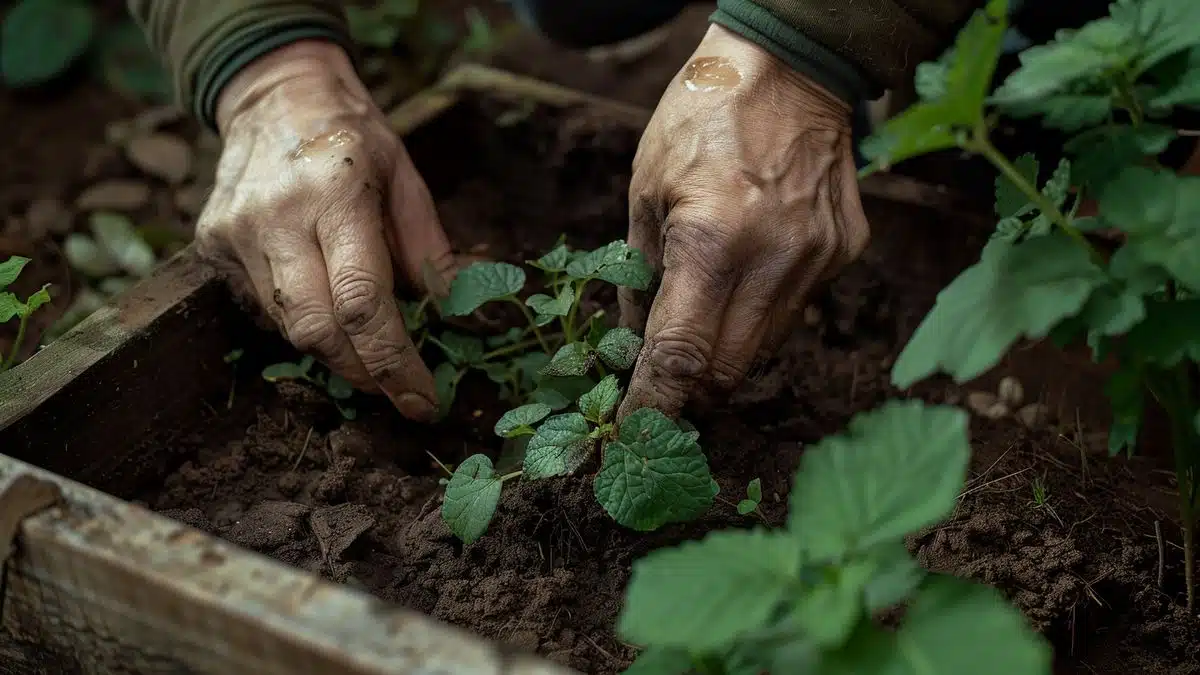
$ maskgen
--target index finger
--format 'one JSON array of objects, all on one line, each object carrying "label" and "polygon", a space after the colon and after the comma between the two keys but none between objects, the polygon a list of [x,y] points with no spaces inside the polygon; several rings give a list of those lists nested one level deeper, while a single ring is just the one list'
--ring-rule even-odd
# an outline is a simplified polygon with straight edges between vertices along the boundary
[{"label": "index finger", "polygon": [[318,226],[319,238],[328,271],[335,320],[347,336],[370,376],[404,416],[417,421],[430,421],[436,412],[437,396],[433,378],[408,335],[394,295],[393,267],[384,233],[382,206],[377,199],[364,198],[348,213],[336,213]]},{"label": "index finger", "polygon": [[699,226],[674,222],[670,215],[664,230],[665,238],[662,281],[646,322],[644,347],[635,367],[629,388],[618,414],[620,420],[638,408],[653,407],[673,418],[677,417],[709,370],[724,313],[737,280],[737,270],[727,263],[727,252],[711,237],[705,236]]}]

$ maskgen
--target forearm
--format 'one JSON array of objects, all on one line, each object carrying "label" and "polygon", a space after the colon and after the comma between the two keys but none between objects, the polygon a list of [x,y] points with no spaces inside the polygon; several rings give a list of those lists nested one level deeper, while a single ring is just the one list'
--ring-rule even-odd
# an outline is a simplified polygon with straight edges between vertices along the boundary
[{"label": "forearm", "polygon": [[720,0],[713,21],[755,42],[842,98],[851,102],[878,97],[883,89],[897,87],[909,79],[916,64],[935,57],[952,42],[956,29],[972,11],[983,4],[980,0]]},{"label": "forearm", "polygon": [[207,126],[216,129],[217,98],[224,86],[245,66],[259,57],[282,46],[305,40],[319,39],[333,42],[348,50],[352,47],[338,0],[127,0],[130,12],[143,29],[151,46],[162,56],[174,82],[179,102]]}]

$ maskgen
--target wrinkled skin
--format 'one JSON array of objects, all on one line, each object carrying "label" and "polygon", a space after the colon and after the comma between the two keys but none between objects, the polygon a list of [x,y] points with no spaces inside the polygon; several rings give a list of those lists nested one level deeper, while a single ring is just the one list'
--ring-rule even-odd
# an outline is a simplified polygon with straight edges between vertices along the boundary
[{"label": "wrinkled skin", "polygon": [[689,71],[686,65],[664,94],[638,146],[630,192],[629,244],[642,250],[657,267],[661,282],[647,294],[623,289],[620,298],[623,323],[644,332],[646,341],[619,416],[650,405],[674,417],[692,397],[730,391],[740,384],[756,359],[774,352],[788,336],[814,285],[830,277],[864,250],[870,233],[859,197],[852,148],[849,107],[759,47],[714,25],[691,58],[719,57],[739,75],[723,77],[717,86],[690,89],[682,83]]},{"label": "wrinkled skin", "polygon": [[316,356],[362,391],[385,393],[407,418],[424,421],[433,417],[437,401],[433,378],[408,336],[394,294],[397,280],[419,287],[446,282],[425,269],[449,276],[454,259],[427,189],[397,137],[356,76],[344,52],[330,44],[303,41],[268,54],[243,70],[222,92],[218,107],[218,125],[225,142],[214,189],[196,228],[200,250],[224,272],[234,291],[254,301],[300,351]]}]

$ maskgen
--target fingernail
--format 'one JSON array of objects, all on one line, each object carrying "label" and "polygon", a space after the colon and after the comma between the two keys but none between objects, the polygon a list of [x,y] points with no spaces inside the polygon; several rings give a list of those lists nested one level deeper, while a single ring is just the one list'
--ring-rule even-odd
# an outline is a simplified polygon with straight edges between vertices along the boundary
[{"label": "fingernail", "polygon": [[414,393],[405,393],[396,398],[394,402],[399,411],[407,418],[417,421],[429,421],[435,416],[436,408],[429,400],[424,397]]}]

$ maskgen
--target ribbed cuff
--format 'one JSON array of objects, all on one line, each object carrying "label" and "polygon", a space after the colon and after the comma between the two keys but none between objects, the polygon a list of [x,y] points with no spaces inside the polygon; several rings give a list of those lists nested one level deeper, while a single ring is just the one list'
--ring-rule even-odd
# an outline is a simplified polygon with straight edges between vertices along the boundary
[{"label": "ribbed cuff", "polygon": [[216,106],[221,91],[240,70],[259,57],[284,46],[303,40],[318,39],[331,41],[345,49],[351,58],[355,59],[355,45],[343,29],[338,26],[307,19],[276,23],[264,26],[250,26],[227,39],[200,70],[195,82],[195,94],[193,100],[193,111],[197,119],[211,130],[216,131]]},{"label": "ribbed cuff", "polygon": [[717,10],[709,20],[726,28],[755,43],[853,106],[864,100],[874,99],[882,95],[883,89],[874,83],[855,66],[806,36],[751,0],[719,0]]}]

